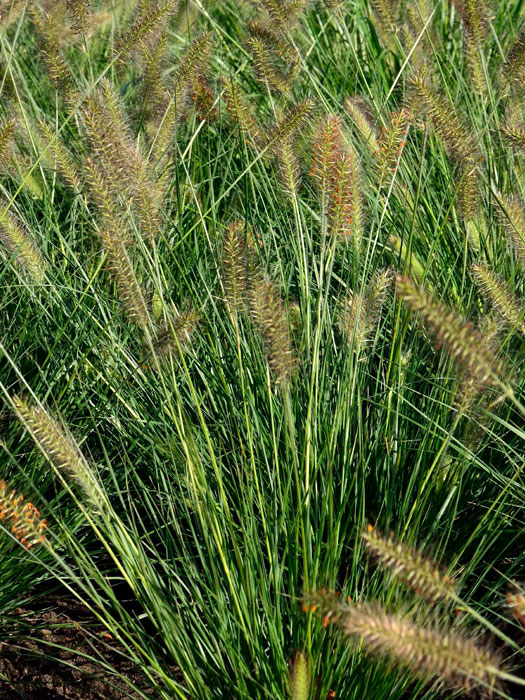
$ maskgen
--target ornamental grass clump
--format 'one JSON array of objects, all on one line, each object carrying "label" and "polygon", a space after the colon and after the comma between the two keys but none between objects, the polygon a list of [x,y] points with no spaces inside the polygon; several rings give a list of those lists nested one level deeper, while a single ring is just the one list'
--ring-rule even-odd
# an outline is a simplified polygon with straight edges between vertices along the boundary
[{"label": "ornamental grass clump", "polygon": [[[0,658],[0,691],[41,698],[53,688],[65,696],[100,694],[156,700],[433,700],[499,691],[516,700],[525,684],[523,634],[523,391],[525,380],[522,337],[525,260],[524,65],[521,0],[476,5],[474,0],[242,0],[0,0],[0,196],[6,201],[0,212],[0,391],[11,411],[0,411],[0,453],[13,483],[0,489],[0,644],[7,639],[18,664]],[[56,603],[81,627],[60,649],[24,615],[13,629],[11,611],[38,605],[37,625],[48,629]],[[41,493],[42,514],[54,513],[53,534],[42,526],[42,515],[18,495]],[[355,603],[317,588],[339,584]],[[43,648],[47,643],[46,673],[33,657]],[[304,599],[308,615],[300,611],[301,589],[315,591]],[[362,535],[368,513],[379,525]],[[498,654],[483,639],[490,631]]]}]

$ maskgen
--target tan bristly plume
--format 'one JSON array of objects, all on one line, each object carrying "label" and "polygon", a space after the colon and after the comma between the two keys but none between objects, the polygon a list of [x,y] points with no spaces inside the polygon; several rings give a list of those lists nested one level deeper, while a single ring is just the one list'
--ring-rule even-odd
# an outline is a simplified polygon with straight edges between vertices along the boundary
[{"label": "tan bristly plume", "polygon": [[92,148],[93,158],[108,189],[113,196],[126,200],[131,197],[134,210],[142,233],[151,241],[157,237],[162,226],[160,211],[162,194],[157,187],[149,164],[132,137],[120,99],[108,81],[103,78],[97,91],[85,99],[82,111],[87,134]]},{"label": "tan bristly plume", "polygon": [[473,264],[471,268],[476,282],[480,288],[483,295],[511,329],[525,336],[525,307],[512,292],[506,284],[499,280],[495,273],[485,265],[481,264]]},{"label": "tan bristly plume", "polygon": [[313,147],[313,161],[310,174],[317,182],[321,197],[321,203],[327,218],[329,233],[343,238],[349,236],[358,248],[364,231],[364,215],[360,164],[357,152],[342,132],[342,121],[338,116],[327,115],[322,120],[316,132]]},{"label": "tan bristly plume", "polygon": [[223,284],[225,296],[225,302],[229,313],[234,315],[247,309],[248,273],[246,256],[245,221],[235,221],[230,224],[225,233],[223,247]]},{"label": "tan bristly plume", "polygon": [[67,7],[76,31],[84,33],[88,26],[88,22],[90,14],[90,0],[67,0]]},{"label": "tan bristly plume", "polygon": [[359,639],[369,653],[378,655],[410,670],[412,674],[426,682],[438,680],[452,688],[462,685],[468,691],[476,690],[490,693],[501,685],[500,678],[506,675],[500,657],[486,646],[477,643],[472,639],[444,627],[421,625],[409,618],[389,613],[376,604],[344,602],[332,592],[312,592],[305,596],[304,611],[319,612],[325,626],[333,622],[347,635]]},{"label": "tan bristly plume", "polygon": [[416,591],[420,595],[433,601],[455,597],[455,586],[450,576],[442,571],[432,560],[413,548],[408,547],[400,541],[396,541],[392,535],[384,537],[371,524],[362,535],[368,550],[381,566],[390,570],[394,576]]},{"label": "tan bristly plume", "polygon": [[298,366],[298,361],[293,344],[288,320],[283,302],[272,283],[267,279],[262,279],[250,289],[250,309],[256,325],[260,331],[266,345],[270,367],[271,367],[277,385],[287,385],[295,374]]},{"label": "tan bristly plume", "polygon": [[0,198],[0,239],[8,251],[14,258],[21,269],[26,271],[34,281],[40,284],[44,282],[46,277],[46,265],[42,256],[36,244],[30,235],[27,229],[7,207],[7,203]]},{"label": "tan bristly plume", "polygon": [[471,323],[466,323],[458,314],[437,302],[433,298],[410,279],[401,275],[396,275],[396,292],[408,308],[419,313],[425,327],[433,337],[437,347],[445,347],[460,365],[464,369],[481,385],[498,384],[497,375],[503,372],[503,365],[491,347],[487,346],[484,339]]},{"label": "tan bristly plume", "polygon": [[515,197],[502,195],[500,204],[503,210],[500,215],[500,221],[508,237],[510,243],[523,269],[525,269],[525,207],[522,201]]},{"label": "tan bristly plume", "polygon": [[377,151],[379,148],[375,132],[371,123],[371,118],[368,112],[368,108],[362,99],[355,97],[346,99],[345,106],[347,111],[361,135],[372,151]]},{"label": "tan bristly plume", "polygon": [[61,136],[45,122],[41,121],[39,124],[39,128],[43,143],[48,148],[48,152],[55,161],[57,169],[68,185],[76,192],[80,192],[82,187],[82,181],[76,165],[71,154],[65,145]]},{"label": "tan bristly plume", "polygon": [[377,150],[375,154],[378,185],[380,187],[386,183],[396,172],[406,141],[409,114],[407,109],[403,109],[398,113],[391,113],[388,125],[383,128],[379,137]]},{"label": "tan bristly plume", "polygon": [[375,273],[363,292],[349,292],[343,299],[339,316],[339,324],[349,345],[356,353],[369,342],[376,328],[385,299],[392,282],[392,274],[390,270],[380,270]]},{"label": "tan bristly plume", "polygon": [[120,61],[125,62],[134,51],[160,28],[162,28],[172,14],[176,11],[178,4],[178,0],[160,0],[154,2],[142,3],[130,28],[118,40],[116,46],[116,53]]},{"label": "tan bristly plume", "polygon": [[96,162],[87,157],[86,162],[86,174],[92,196],[97,205],[101,215],[101,225],[100,232],[104,249],[107,255],[108,267],[111,275],[116,284],[119,297],[125,309],[128,319],[146,330],[150,323],[148,307],[145,298],[145,293],[137,279],[129,250],[129,233],[122,219],[117,213],[118,209]]},{"label": "tan bristly plume", "polygon": [[79,485],[91,503],[98,509],[103,508],[106,503],[106,497],[93,470],[81,452],[77,444],[65,426],[61,424],[42,407],[21,397],[14,397],[12,401],[18,416],[25,426],[34,441],[46,458],[62,476],[68,475]]}]

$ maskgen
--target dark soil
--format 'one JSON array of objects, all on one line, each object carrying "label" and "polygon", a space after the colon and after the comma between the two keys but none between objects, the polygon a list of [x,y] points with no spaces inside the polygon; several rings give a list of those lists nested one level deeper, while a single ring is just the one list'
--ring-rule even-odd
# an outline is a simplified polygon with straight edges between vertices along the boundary
[{"label": "dark soil", "polygon": [[139,671],[125,655],[119,646],[87,609],[74,600],[63,599],[47,600],[39,601],[39,612],[33,609],[19,608],[8,615],[13,621],[13,632],[0,643],[0,700],[123,700],[127,698],[140,698],[138,694],[128,687],[124,689],[122,680],[97,663],[97,658],[130,680],[137,688],[155,697],[152,689]]}]

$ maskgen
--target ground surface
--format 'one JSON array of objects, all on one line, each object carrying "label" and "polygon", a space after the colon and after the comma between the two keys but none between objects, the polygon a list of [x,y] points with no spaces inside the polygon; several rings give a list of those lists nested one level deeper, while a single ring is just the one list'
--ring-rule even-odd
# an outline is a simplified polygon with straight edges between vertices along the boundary
[{"label": "ground surface", "polygon": [[[40,612],[26,608],[18,608],[12,615],[27,630],[22,639],[16,633],[16,642],[2,642],[0,665],[0,700],[13,700],[18,697],[27,700],[93,700],[101,698],[108,700],[120,700],[124,698],[139,698],[139,694],[131,690],[127,692],[115,687],[114,675],[105,672],[93,659],[100,656],[142,690],[153,691],[144,685],[144,677],[134,669],[133,663],[124,657],[113,640],[104,636],[104,632],[88,610],[71,599],[45,600]],[[56,658],[60,659],[62,663],[57,663]]]}]

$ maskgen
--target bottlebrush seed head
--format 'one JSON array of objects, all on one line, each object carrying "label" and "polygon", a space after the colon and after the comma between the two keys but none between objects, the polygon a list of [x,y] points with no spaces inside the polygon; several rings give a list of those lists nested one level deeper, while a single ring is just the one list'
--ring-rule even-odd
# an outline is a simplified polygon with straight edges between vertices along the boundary
[{"label": "bottlebrush seed head", "polygon": [[16,412],[34,441],[48,461],[60,472],[69,474],[78,483],[93,505],[100,509],[105,502],[103,492],[92,469],[82,454],[79,448],[67,429],[38,405],[32,404],[22,397],[14,397],[13,402]]},{"label": "bottlebrush seed head", "polygon": [[357,352],[369,342],[376,328],[385,299],[392,282],[392,274],[390,270],[382,270],[375,273],[365,289],[365,294],[350,292],[344,297],[339,314],[339,325],[349,345]]},{"label": "bottlebrush seed head", "polygon": [[420,595],[434,602],[443,599],[454,597],[455,593],[455,585],[449,576],[439,569],[431,559],[414,549],[409,548],[401,542],[395,540],[392,535],[387,538],[383,537],[373,526],[369,525],[363,536],[368,551],[381,566],[390,570],[394,576],[416,591]]},{"label": "bottlebrush seed head", "polygon": [[172,356],[176,357],[179,352],[184,352],[190,348],[193,335],[201,316],[194,309],[188,309],[170,317],[161,324],[156,336],[153,341],[153,350],[158,359],[162,361],[168,359]]},{"label": "bottlebrush seed head", "polygon": [[525,595],[519,590],[514,593],[507,593],[506,599],[506,603],[508,608],[511,613],[521,624],[525,629]]},{"label": "bottlebrush seed head", "polygon": [[368,284],[366,290],[366,299],[370,330],[373,325],[377,323],[382,309],[386,299],[393,286],[393,273],[391,269],[387,268],[376,271]]},{"label": "bottlebrush seed head", "polygon": [[277,146],[275,150],[285,194],[293,200],[301,183],[301,170],[298,156],[297,156],[293,137],[287,137]]},{"label": "bottlebrush seed head", "polygon": [[522,201],[515,197],[503,195],[500,202],[502,209],[500,213],[499,219],[508,237],[510,245],[515,251],[517,257],[523,269],[525,269],[525,207]]},{"label": "bottlebrush seed head", "polygon": [[46,519],[41,518],[39,510],[30,502],[24,502],[24,496],[11,489],[10,491],[5,481],[0,480],[0,520],[4,525],[27,550],[36,544],[45,542],[45,530],[47,526]]},{"label": "bottlebrush seed head", "polygon": [[514,91],[518,94],[522,94],[525,88],[525,31],[521,31],[509,52],[503,67],[503,79],[510,82]]},{"label": "bottlebrush seed head", "polygon": [[271,148],[278,145],[280,140],[296,134],[307,125],[312,118],[315,112],[315,104],[313,100],[307,99],[287,109],[271,130],[268,136],[268,144]]},{"label": "bottlebrush seed head", "polygon": [[262,145],[267,142],[267,136],[261,128],[251,110],[245,103],[239,87],[236,83],[223,79],[222,84],[228,111],[232,120],[237,123],[243,137],[249,142],[256,145]]},{"label": "bottlebrush seed head", "polygon": [[223,285],[225,297],[225,303],[229,312],[233,314],[244,311],[247,305],[248,274],[246,254],[246,246],[244,230],[245,226],[244,221],[236,221],[229,225],[226,231],[223,246]]},{"label": "bottlebrush seed head", "polygon": [[496,356],[492,348],[488,347],[480,333],[475,329],[471,323],[467,323],[453,311],[433,299],[409,278],[396,274],[396,292],[408,308],[419,313],[424,326],[433,337],[437,348],[445,347],[463,369],[469,372],[479,383],[488,385],[497,383],[494,376],[503,372],[503,364]]},{"label": "bottlebrush seed head", "polygon": [[42,120],[39,124],[39,130],[43,141],[46,145],[56,164],[57,169],[60,173],[68,185],[76,192],[80,192],[82,187],[81,179],[76,165],[71,154],[65,145],[59,134],[46,123]]},{"label": "bottlebrush seed head", "polygon": [[285,75],[277,66],[274,54],[271,49],[264,40],[257,36],[251,36],[246,41],[246,45],[253,58],[255,71],[260,82],[271,90],[281,94],[285,94],[289,92],[290,86]]},{"label": "bottlebrush seed head", "polygon": [[300,15],[308,0],[255,0],[255,4],[266,12],[268,19],[268,24],[277,32],[285,34],[299,21]]},{"label": "bottlebrush seed head", "polygon": [[206,75],[211,51],[213,43],[213,36],[211,32],[205,32],[194,39],[188,48],[177,69],[175,76],[175,97],[177,113],[179,119],[183,112],[184,108],[194,89],[196,81]]},{"label": "bottlebrush seed head", "polygon": [[355,97],[346,99],[345,105],[346,109],[364,140],[374,152],[379,150],[379,147],[376,136],[372,126],[372,119],[368,107],[362,98]]},{"label": "bottlebrush seed head", "polygon": [[44,283],[46,276],[46,266],[43,258],[38,248],[24,225],[7,208],[7,202],[3,202],[0,198],[0,208],[5,207],[1,215],[0,228],[0,240],[4,245],[7,250],[14,258],[19,267],[23,270],[37,283]]},{"label": "bottlebrush seed head", "polygon": [[90,10],[90,0],[67,0],[66,4],[69,13],[72,19],[75,30],[79,32],[84,32],[87,28]]},{"label": "bottlebrush seed head", "polygon": [[343,152],[343,143],[341,130],[342,122],[341,118],[337,116],[327,115],[322,121],[315,134],[313,148],[313,160],[310,175],[318,182],[321,192],[326,194],[329,189],[332,176],[332,172],[336,162]]},{"label": "bottlebrush seed head", "polygon": [[483,295],[498,313],[511,329],[520,333],[525,336],[525,306],[519,302],[508,286],[498,279],[494,272],[484,265],[480,264],[473,264],[471,269],[476,282],[480,289]]},{"label": "bottlebrush seed head", "polygon": [[298,652],[295,655],[290,672],[290,700],[308,700],[311,683],[311,678],[309,665],[307,655],[303,652]]},{"label": "bottlebrush seed head", "polygon": [[16,120],[11,118],[7,120],[7,121],[0,125],[0,158],[2,161],[6,160],[9,150],[15,134],[16,126]]},{"label": "bottlebrush seed head", "polygon": [[[464,372],[460,379],[454,405],[455,409],[461,414],[466,414],[473,408],[475,416],[479,411],[479,401],[475,402],[476,398],[487,393],[488,388],[485,384],[480,384],[476,377],[472,377],[468,372]],[[498,343],[498,338],[502,331],[504,324],[499,316],[488,314],[483,317],[479,326],[479,331],[484,339],[485,344],[495,352],[497,351]],[[481,416],[477,416],[477,420],[485,420]]]},{"label": "bottlebrush seed head", "polygon": [[339,325],[349,347],[354,349],[357,353],[364,344],[367,334],[367,323],[366,302],[362,294],[349,292],[342,300],[339,316]]},{"label": "bottlebrush seed head", "polygon": [[358,243],[363,233],[363,224],[362,201],[360,172],[355,149],[348,149],[337,157],[331,169],[328,190],[328,203],[327,212],[331,234],[338,236],[353,236]]},{"label": "bottlebrush seed head", "polygon": [[474,136],[468,129],[462,117],[456,113],[453,105],[434,88],[429,77],[425,66],[417,72],[409,79],[412,109],[412,113],[418,108],[425,113],[432,123],[436,132],[441,139],[446,149],[451,156],[460,161],[470,158],[478,160],[480,156],[478,147]]},{"label": "bottlebrush seed head", "polygon": [[316,132],[313,147],[313,161],[310,175],[317,181],[322,201],[322,205],[327,217],[331,235],[351,236],[358,247],[364,231],[364,215],[361,176],[359,159],[356,151],[343,135],[341,117],[327,115],[322,121]]},{"label": "bottlebrush seed head", "polygon": [[250,305],[252,316],[264,339],[268,354],[269,363],[274,375],[276,384],[286,386],[296,373],[298,361],[292,340],[290,328],[283,301],[270,281],[266,279],[262,279],[250,289]]},{"label": "bottlebrush seed head", "polygon": [[458,199],[461,212],[464,222],[472,221],[479,211],[480,205],[479,171],[475,163],[469,157],[463,164],[461,169],[462,173],[460,174],[461,182],[458,193]]},{"label": "bottlebrush seed head", "polygon": [[334,622],[346,635],[358,638],[369,653],[378,655],[410,670],[416,676],[427,682],[435,680],[441,681],[451,687],[461,685],[467,690],[491,691],[501,685],[500,678],[505,671],[502,666],[500,657],[486,646],[480,645],[468,637],[443,627],[418,625],[415,621],[399,615],[389,614],[377,604],[360,603],[353,605],[350,600],[344,601],[334,592],[322,590],[304,595],[303,608],[304,612],[318,612],[326,626]]},{"label": "bottlebrush seed head", "polygon": [[132,25],[117,42],[115,48],[118,59],[123,63],[131,55],[142,42],[150,37],[157,31],[163,27],[176,10],[178,5],[178,0],[161,0],[157,2],[140,3],[138,12]]},{"label": "bottlebrush seed head", "polygon": [[499,656],[485,647],[477,644],[466,636],[460,635],[445,628],[420,626],[411,620],[397,615],[389,614],[378,606],[364,604],[357,607],[349,607],[346,613],[339,617],[338,624],[345,634],[358,637],[370,653],[385,657],[402,666],[406,667],[415,675],[427,682],[440,680],[452,688],[459,685],[470,691],[477,689],[481,692],[499,687],[499,677],[503,670]]},{"label": "bottlebrush seed head", "polygon": [[329,589],[322,588],[316,591],[311,591],[304,594],[302,600],[302,608],[303,612],[318,613],[321,617],[325,627],[334,622],[337,622],[349,611],[351,602],[350,597],[345,600],[341,598],[340,592]]},{"label": "bottlebrush seed head", "polygon": [[390,118],[390,122],[388,126],[383,127],[378,142],[378,147],[375,154],[376,158],[376,162],[378,186],[382,186],[385,182],[387,178],[395,173],[405,145],[408,126],[409,116],[408,110],[405,108],[398,113],[393,112]]},{"label": "bottlebrush seed head", "polygon": [[487,36],[489,23],[489,11],[485,0],[454,0],[454,4],[464,23],[467,33],[472,36],[472,40],[478,48],[481,48]]}]

